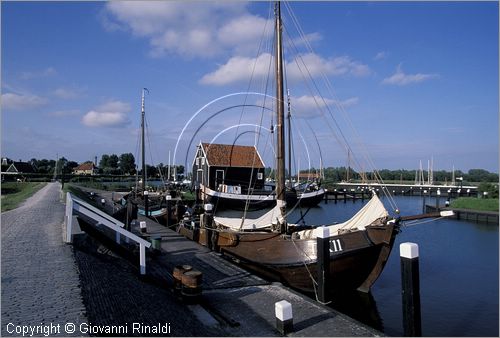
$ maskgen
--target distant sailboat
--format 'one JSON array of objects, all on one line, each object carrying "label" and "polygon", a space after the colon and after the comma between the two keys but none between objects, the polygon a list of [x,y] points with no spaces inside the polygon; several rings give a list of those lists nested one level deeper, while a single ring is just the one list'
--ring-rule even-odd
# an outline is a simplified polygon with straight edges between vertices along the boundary
[{"label": "distant sailboat", "polygon": [[142,177],[137,181],[138,185],[132,193],[127,196],[127,201],[137,205],[139,214],[147,216],[157,220],[158,222],[163,223],[165,218],[167,217],[167,209],[164,195],[157,192],[151,192],[147,190],[147,176],[145,156],[145,92],[149,91],[143,87],[141,99],[141,153],[142,173]]}]

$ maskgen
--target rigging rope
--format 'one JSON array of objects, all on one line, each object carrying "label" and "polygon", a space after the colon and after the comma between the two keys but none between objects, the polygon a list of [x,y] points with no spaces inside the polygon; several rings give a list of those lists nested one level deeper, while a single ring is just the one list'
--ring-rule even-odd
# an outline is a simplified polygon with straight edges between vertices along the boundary
[{"label": "rigging rope", "polygon": [[[397,206],[392,196],[386,188],[382,179],[372,160],[368,155],[368,152],[357,131],[354,127],[345,109],[336,95],[330,80],[325,74],[321,74],[324,82],[327,88],[333,96],[335,105],[342,114],[364,151],[363,153],[365,160],[372,168],[374,173],[375,179],[381,183],[383,187],[382,190],[388,199],[391,206],[394,210],[398,210]],[[327,124],[337,140],[340,144],[344,144],[347,150],[354,154],[348,142],[346,137],[332,113],[326,100],[321,95],[321,99],[325,108],[338,130],[342,138],[342,142],[328,122]],[[310,53],[315,54],[311,46],[299,24],[289,4],[285,2],[286,7],[300,36],[304,41],[306,47]],[[319,89],[307,67],[301,55],[297,52],[298,57],[301,61],[307,72],[308,77],[312,82],[317,93],[320,93]],[[296,57],[295,61],[303,77],[305,77],[299,64]],[[320,111],[322,111],[321,107],[318,103],[314,94],[313,98]],[[354,160],[358,166],[362,168],[356,156],[354,156]],[[297,49],[292,39],[291,41],[293,46]]]}]

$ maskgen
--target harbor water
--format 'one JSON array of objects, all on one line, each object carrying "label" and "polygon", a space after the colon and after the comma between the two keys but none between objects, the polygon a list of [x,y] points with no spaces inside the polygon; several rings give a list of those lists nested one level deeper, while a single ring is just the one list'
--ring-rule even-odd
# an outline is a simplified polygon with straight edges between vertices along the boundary
[{"label": "harbor water", "polygon": [[[350,295],[337,296],[330,305],[356,319],[382,331],[389,336],[403,336],[400,260],[399,253],[399,245],[405,241],[419,244],[420,286],[422,325],[423,336],[499,336],[499,241],[498,224],[489,224],[450,219],[423,219],[413,225],[403,226],[397,237],[392,253],[383,272],[368,295],[356,292]],[[305,217],[307,223],[325,224],[325,220],[345,221],[356,213],[366,201],[350,201],[335,203],[330,201],[310,210]],[[422,213],[423,203],[435,205],[435,198],[409,197],[397,196],[395,201],[403,216]],[[300,213],[297,209],[290,217],[290,221],[300,218]],[[391,211],[387,198],[381,197],[384,204]]]}]

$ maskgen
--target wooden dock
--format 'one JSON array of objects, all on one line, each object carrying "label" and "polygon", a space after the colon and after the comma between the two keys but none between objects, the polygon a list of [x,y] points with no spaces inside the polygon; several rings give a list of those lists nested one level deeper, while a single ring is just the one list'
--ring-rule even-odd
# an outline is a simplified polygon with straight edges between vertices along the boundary
[{"label": "wooden dock", "polygon": [[[146,232],[141,232],[139,222],[133,222],[132,231],[147,240],[160,241],[161,251],[147,250],[146,273],[141,279],[173,292],[173,271],[176,266],[189,265],[194,269],[202,272],[202,296],[198,304],[188,305],[193,312],[193,320],[212,322],[215,328],[220,328],[220,335],[251,336],[282,336],[276,328],[275,303],[284,300],[292,304],[294,329],[290,336],[382,336],[382,333],[284,286],[280,283],[271,283],[239,267],[218,253],[214,252],[147,218],[140,216],[138,221],[146,221]],[[109,194],[102,193],[98,198],[106,198],[106,204],[112,205]],[[188,306],[175,303],[164,306]],[[130,259],[134,260],[133,255],[125,255]],[[114,242],[111,237],[107,244]]]},{"label": "wooden dock", "polygon": [[474,186],[461,186],[439,185],[420,185],[398,184],[361,183],[348,183],[344,182],[336,184],[336,188],[332,191],[328,191],[328,194],[333,196],[337,195],[342,196],[346,194],[355,198],[360,199],[367,196],[369,197],[372,190],[378,194],[382,192],[382,189],[387,189],[392,195],[415,196],[420,196],[435,197],[437,196],[455,198],[460,197],[477,197],[478,193],[478,187]]},{"label": "wooden dock", "polygon": [[451,210],[455,213],[451,217],[458,220],[463,220],[472,221],[478,223],[499,224],[499,212],[474,210],[443,207],[436,208],[436,206],[430,205],[425,205],[425,212],[432,212],[446,210]]}]

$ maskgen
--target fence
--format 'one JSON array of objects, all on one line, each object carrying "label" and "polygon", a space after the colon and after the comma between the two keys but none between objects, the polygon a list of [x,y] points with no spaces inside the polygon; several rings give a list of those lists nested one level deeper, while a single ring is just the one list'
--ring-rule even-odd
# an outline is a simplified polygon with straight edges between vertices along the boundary
[{"label": "fence", "polygon": [[150,247],[151,243],[136,235],[124,229],[124,224],[95,207],[73,196],[68,192],[66,196],[66,210],[65,214],[66,234],[66,243],[72,243],[73,239],[73,211],[80,213],[115,231],[115,239],[117,244],[120,244],[121,238],[122,235],[138,244],[140,249],[139,253],[140,257],[139,261],[140,269],[140,273],[144,275],[146,272],[146,260],[145,249]]}]

